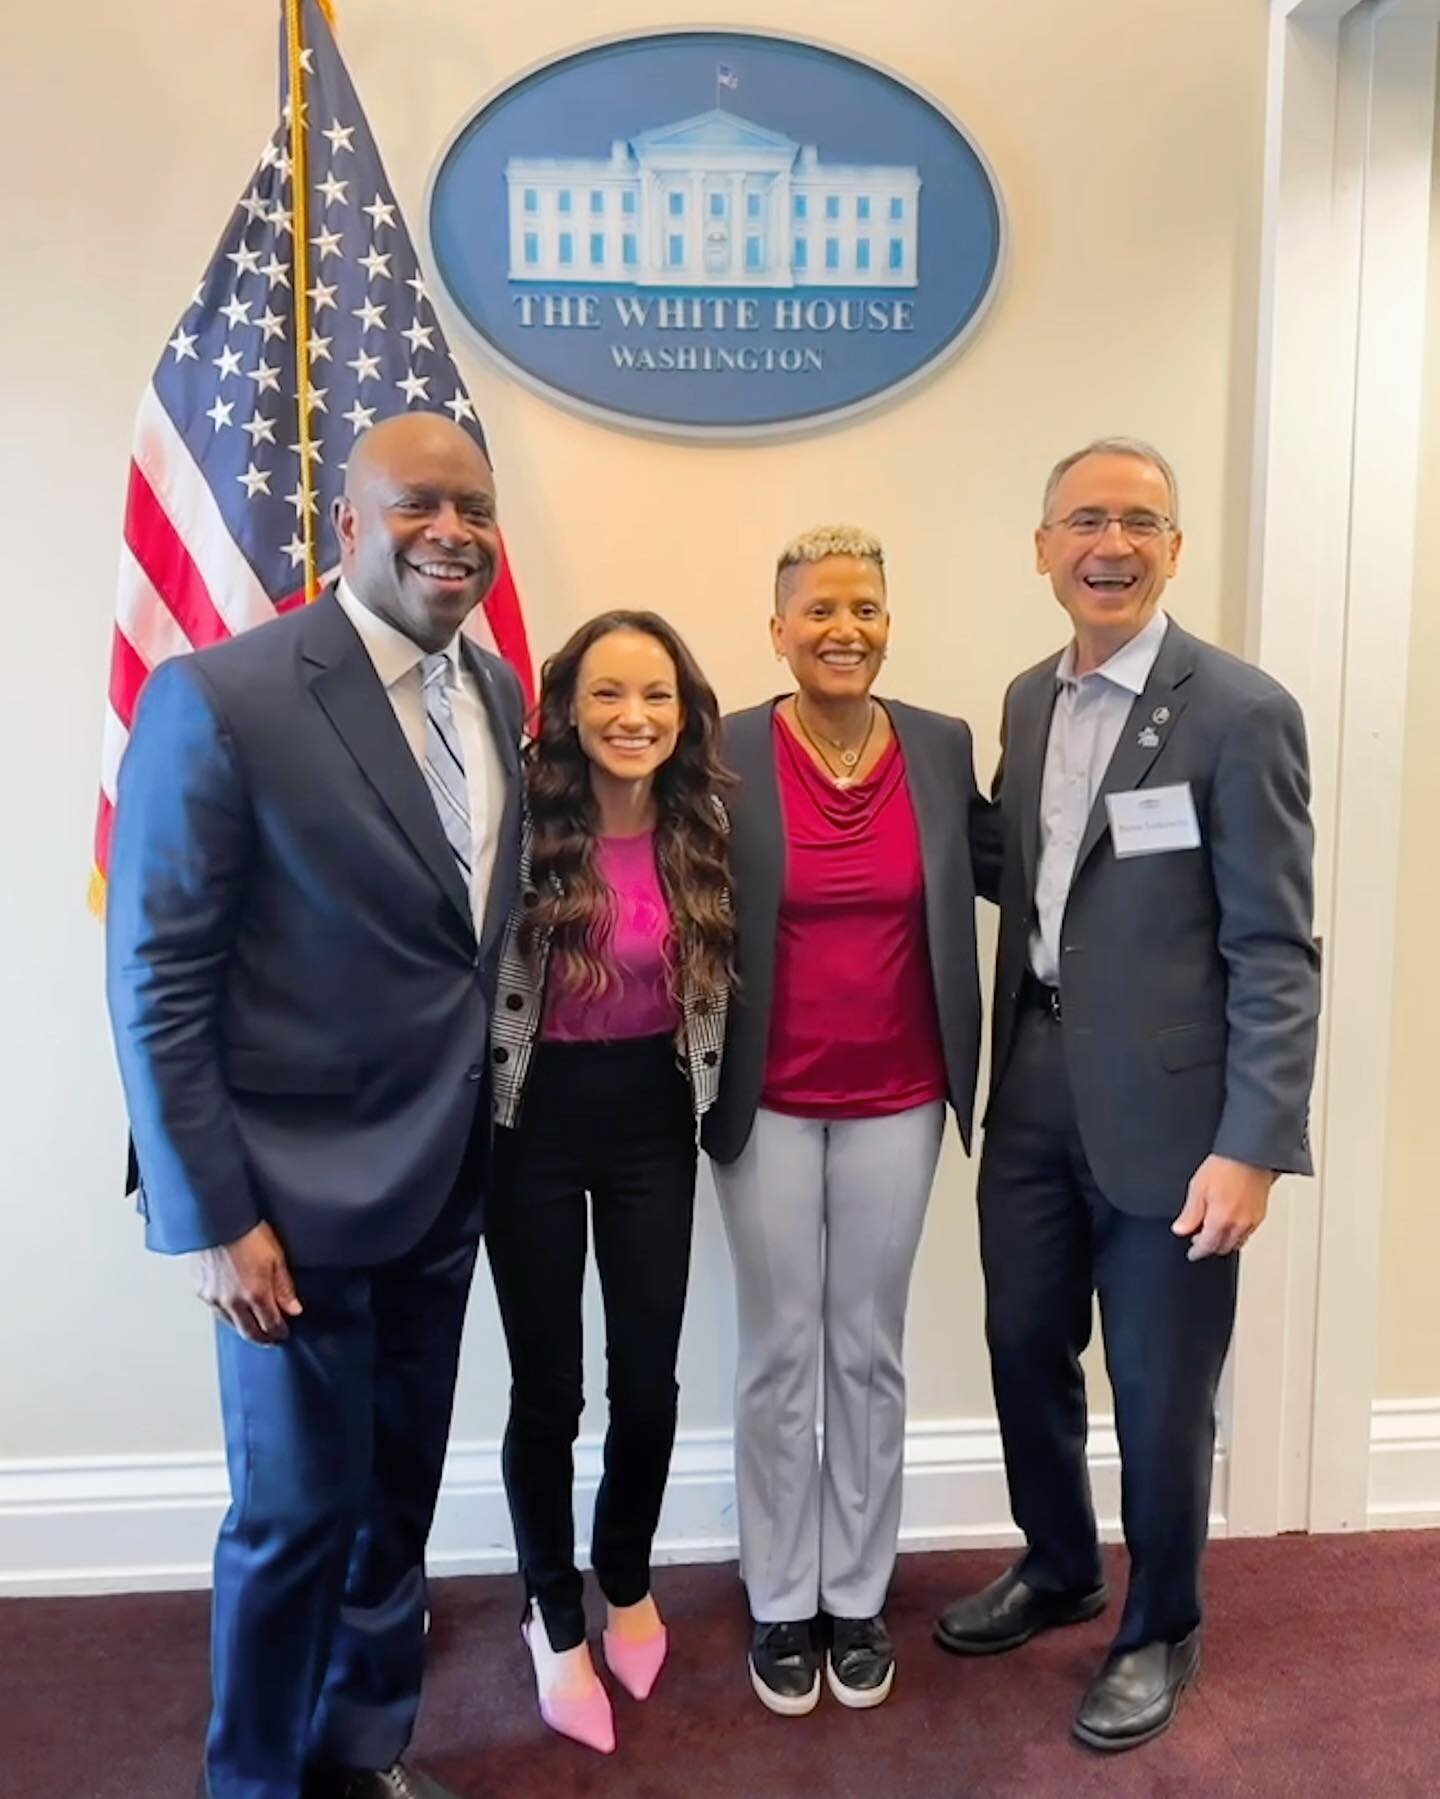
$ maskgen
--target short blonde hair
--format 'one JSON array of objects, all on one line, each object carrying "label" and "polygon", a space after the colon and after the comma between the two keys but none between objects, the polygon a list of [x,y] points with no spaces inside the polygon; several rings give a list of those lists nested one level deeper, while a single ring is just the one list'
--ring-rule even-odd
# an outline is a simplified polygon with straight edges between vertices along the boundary
[{"label": "short blonde hair", "polygon": [[813,527],[792,539],[781,552],[776,565],[775,600],[777,612],[781,607],[784,595],[784,581],[787,571],[803,564],[818,562],[832,556],[852,557],[873,563],[884,581],[884,553],[879,538],[859,527],[845,524],[833,524]]}]

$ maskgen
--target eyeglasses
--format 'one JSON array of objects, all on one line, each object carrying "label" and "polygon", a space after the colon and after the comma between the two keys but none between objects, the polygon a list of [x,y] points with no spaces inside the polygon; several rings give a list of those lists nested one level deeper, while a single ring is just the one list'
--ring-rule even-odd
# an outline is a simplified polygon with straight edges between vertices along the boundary
[{"label": "eyeglasses", "polygon": [[1166,516],[1143,510],[1113,513],[1094,508],[1082,508],[1057,521],[1046,521],[1046,528],[1058,528],[1077,538],[1097,538],[1103,535],[1112,522],[1119,525],[1122,535],[1131,542],[1149,541],[1174,528],[1174,521]]}]

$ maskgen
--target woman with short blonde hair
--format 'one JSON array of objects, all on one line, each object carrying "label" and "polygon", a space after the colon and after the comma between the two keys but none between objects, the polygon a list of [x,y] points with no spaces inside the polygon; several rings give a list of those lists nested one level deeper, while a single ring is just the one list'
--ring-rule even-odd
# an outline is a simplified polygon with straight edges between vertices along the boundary
[{"label": "woman with short blonde hair", "polygon": [[[720,1096],[703,1124],[735,1267],[740,1326],[736,1424],[741,1564],[754,1622],[749,1669],[758,1698],[782,1716],[808,1712],[819,1699],[822,1662],[834,1697],[854,1709],[876,1705],[889,1694],[895,1659],[882,1614],[898,1541],[905,1414],[903,1331],[908,1289],[949,1102],[967,1147],[980,1032],[971,839],[989,856],[989,807],[975,789],[970,729],[960,720],[872,695],[891,631],[881,545],[857,527],[828,526],[798,537],[779,558],[771,642],[794,676],[796,691],[725,719],[725,757],[740,779],[731,803],[739,981],[730,1016]],[[816,1457],[817,1381],[824,1368],[824,1450]]]}]

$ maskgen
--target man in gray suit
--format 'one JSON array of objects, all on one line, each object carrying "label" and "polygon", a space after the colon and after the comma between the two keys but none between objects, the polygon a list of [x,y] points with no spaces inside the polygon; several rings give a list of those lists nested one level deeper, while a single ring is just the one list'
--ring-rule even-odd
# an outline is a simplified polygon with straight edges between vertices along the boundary
[{"label": "man in gray suit", "polygon": [[1312,837],[1305,732],[1297,703],[1270,677],[1187,634],[1160,609],[1182,549],[1175,475],[1157,450],[1131,439],[1103,439],[1064,459],[1051,472],[1036,540],[1038,565],[1074,624],[1073,643],[1016,679],[1006,697],[997,783],[1004,843],[990,1103],[978,1192],[989,1345],[1013,1511],[1028,1548],[996,1583],[949,1606],[936,1625],[937,1641],[958,1654],[1013,1649],[1039,1630],[1096,1616],[1107,1603],[1085,1463],[1086,1403],[1080,1360],[1098,1293],[1122,1462],[1122,1511],[1131,1575],[1119,1631],[1075,1718],[1074,1735],[1096,1750],[1127,1749],[1165,1730],[1199,1661],[1200,1573],[1210,1494],[1216,1388],[1234,1324],[1238,1249],[1262,1222],[1276,1174],[1312,1172],[1306,1126],[1321,990],[1312,931]]}]

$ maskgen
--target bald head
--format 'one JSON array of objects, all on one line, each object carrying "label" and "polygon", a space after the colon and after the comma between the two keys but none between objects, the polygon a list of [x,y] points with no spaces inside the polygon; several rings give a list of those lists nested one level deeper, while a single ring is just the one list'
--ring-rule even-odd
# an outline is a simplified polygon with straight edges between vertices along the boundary
[{"label": "bald head", "polygon": [[471,459],[473,467],[489,472],[489,463],[475,439],[450,417],[430,412],[411,412],[394,415],[363,431],[352,449],[347,466],[344,491],[350,498],[377,472],[408,466],[418,459],[452,456],[459,460]]},{"label": "bald head", "polygon": [[350,453],[343,496],[335,503],[334,519],[345,579],[358,600],[429,652],[443,648],[492,585],[500,559],[494,484],[488,460],[474,438],[451,419],[429,412],[412,412],[392,417],[362,432]]}]

